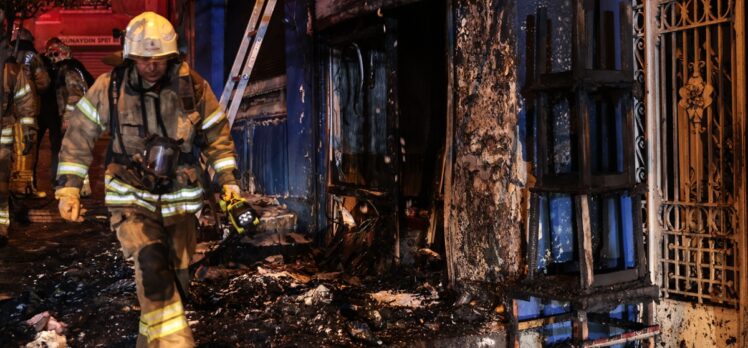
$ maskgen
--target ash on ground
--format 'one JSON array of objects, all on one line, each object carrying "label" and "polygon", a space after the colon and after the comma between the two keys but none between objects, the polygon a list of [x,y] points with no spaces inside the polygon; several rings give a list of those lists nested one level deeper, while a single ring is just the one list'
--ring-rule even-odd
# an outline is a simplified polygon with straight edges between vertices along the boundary
[{"label": "ash on ground", "polygon": [[[431,267],[414,267],[380,276],[354,276],[341,271],[318,268],[324,251],[309,246],[303,252],[272,254],[251,262],[244,256],[255,246],[250,243],[239,242],[224,246],[225,255],[204,263],[193,281],[187,305],[187,315],[197,344],[204,347],[381,346],[414,346],[449,338],[501,330],[505,321],[503,306],[491,299],[472,299],[457,295],[448,290],[444,270]],[[0,346],[19,347],[34,341],[38,333],[26,321],[45,311],[67,326],[63,334],[69,347],[131,347],[135,344],[139,314],[131,260],[124,260],[114,233],[110,231],[105,211],[90,211],[84,224],[74,224],[55,221],[17,226],[12,230],[9,245],[0,250]],[[54,200],[38,208],[54,210]]]}]

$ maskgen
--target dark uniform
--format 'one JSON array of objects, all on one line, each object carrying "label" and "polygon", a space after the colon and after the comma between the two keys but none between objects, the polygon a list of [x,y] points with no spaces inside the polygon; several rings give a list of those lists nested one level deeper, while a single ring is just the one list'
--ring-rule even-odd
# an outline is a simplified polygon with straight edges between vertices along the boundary
[{"label": "dark uniform", "polygon": [[[38,159],[39,148],[44,137],[45,133],[49,133],[51,164],[50,168],[51,172],[50,181],[54,183],[58,162],[58,158],[63,136],[62,129],[62,116],[59,112],[57,104],[56,89],[54,81],[56,80],[56,72],[51,61],[46,56],[41,56],[46,68],[52,82],[51,87],[40,94],[40,111],[37,120],[38,125],[37,146],[36,151]],[[37,172],[38,160],[34,169],[34,177],[38,180]]]}]

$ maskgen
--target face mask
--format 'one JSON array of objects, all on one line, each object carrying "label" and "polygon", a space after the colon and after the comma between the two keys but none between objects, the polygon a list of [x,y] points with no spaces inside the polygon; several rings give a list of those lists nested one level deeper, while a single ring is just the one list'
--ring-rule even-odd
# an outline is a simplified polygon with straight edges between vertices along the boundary
[{"label": "face mask", "polygon": [[156,193],[168,191],[171,186],[178,165],[182,140],[177,141],[167,137],[152,135],[146,140],[146,148],[142,165],[143,175],[143,183],[149,191]]}]

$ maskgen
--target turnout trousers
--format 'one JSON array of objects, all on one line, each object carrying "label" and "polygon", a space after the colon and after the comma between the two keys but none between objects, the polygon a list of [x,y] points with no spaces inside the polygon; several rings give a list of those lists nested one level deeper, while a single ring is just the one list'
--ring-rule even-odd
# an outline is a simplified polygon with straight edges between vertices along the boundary
[{"label": "turnout trousers", "polygon": [[115,231],[125,256],[134,258],[137,295],[141,309],[137,347],[194,347],[194,341],[185,314],[182,298],[187,292],[190,281],[190,277],[188,269],[191,258],[195,251],[197,226],[197,218],[192,214],[188,214],[171,225],[164,225],[160,218],[155,218],[153,214],[144,214],[136,208],[110,207],[112,229]]},{"label": "turnout trousers", "polygon": [[51,173],[46,173],[42,175],[46,175],[51,174],[51,181],[53,184],[56,180],[58,163],[59,163],[59,154],[61,147],[63,135],[61,128],[61,117],[55,113],[41,114],[38,120],[37,144],[36,145],[36,160],[34,163],[34,177],[35,182],[38,182],[39,178],[37,171],[39,152],[45,133],[49,131],[49,138],[51,154]]},{"label": "turnout trousers", "polygon": [[14,140],[13,152],[14,150],[14,157],[12,165],[10,184],[11,192],[21,195],[29,195],[36,192],[36,185],[34,179],[34,170],[37,159],[37,138],[32,139],[32,148],[27,154],[23,155],[24,143],[23,139],[24,133],[22,122],[16,122],[13,127]]}]

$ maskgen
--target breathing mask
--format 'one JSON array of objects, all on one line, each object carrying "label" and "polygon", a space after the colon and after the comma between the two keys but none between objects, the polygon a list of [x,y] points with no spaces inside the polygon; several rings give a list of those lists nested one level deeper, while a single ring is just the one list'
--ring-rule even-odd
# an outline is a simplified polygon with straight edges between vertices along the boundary
[{"label": "breathing mask", "polygon": [[169,190],[173,182],[178,164],[181,151],[180,146],[184,140],[176,140],[166,137],[155,135],[151,135],[146,141],[146,146],[141,167],[143,174],[143,183],[149,191],[156,193],[165,192]]}]

